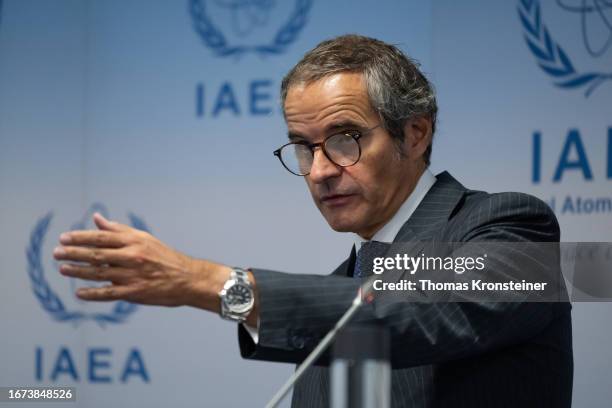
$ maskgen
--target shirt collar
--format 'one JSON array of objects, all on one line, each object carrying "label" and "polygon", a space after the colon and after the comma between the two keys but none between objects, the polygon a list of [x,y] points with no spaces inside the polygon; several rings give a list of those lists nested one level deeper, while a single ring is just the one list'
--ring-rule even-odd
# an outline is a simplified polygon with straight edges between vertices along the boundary
[{"label": "shirt collar", "polygon": [[[397,234],[406,221],[410,218],[429,190],[436,183],[436,178],[427,167],[421,176],[414,189],[397,211],[390,221],[381,228],[371,239],[375,241],[386,242],[393,242]],[[354,242],[356,250],[360,250],[362,243],[367,241],[357,234],[353,234]]]}]

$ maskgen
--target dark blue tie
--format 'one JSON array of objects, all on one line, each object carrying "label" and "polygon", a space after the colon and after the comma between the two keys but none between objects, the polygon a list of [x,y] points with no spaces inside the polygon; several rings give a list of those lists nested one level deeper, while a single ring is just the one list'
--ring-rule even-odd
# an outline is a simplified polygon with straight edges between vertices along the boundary
[{"label": "dark blue tie", "polygon": [[384,257],[388,249],[390,244],[377,241],[369,241],[363,243],[357,253],[353,276],[355,278],[363,278],[372,275],[372,269],[373,259],[376,257]]}]

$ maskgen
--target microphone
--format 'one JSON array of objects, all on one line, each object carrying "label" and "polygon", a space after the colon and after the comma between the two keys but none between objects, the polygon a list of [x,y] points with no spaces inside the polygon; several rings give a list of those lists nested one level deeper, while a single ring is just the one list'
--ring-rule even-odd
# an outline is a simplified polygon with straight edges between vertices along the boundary
[{"label": "microphone", "polygon": [[359,289],[357,295],[353,300],[351,305],[334,326],[319,343],[317,346],[298,367],[285,383],[266,405],[265,408],[273,408],[277,407],[289,391],[302,376],[307,369],[314,363],[336,338],[340,330],[344,328],[359,309],[363,303],[364,298],[370,298],[373,287],[373,282],[378,276],[374,275],[364,282]]}]

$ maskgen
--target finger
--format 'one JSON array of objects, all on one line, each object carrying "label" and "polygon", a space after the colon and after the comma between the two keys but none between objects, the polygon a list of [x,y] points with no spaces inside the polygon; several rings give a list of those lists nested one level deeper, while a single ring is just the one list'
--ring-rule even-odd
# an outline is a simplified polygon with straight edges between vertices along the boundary
[{"label": "finger", "polygon": [[128,266],[132,264],[131,259],[125,252],[120,249],[92,248],[73,246],[60,246],[55,248],[53,255],[56,260],[80,262],[84,262],[96,265],[109,264],[119,266],[121,265]]},{"label": "finger", "polygon": [[134,271],[126,268],[103,266],[80,265],[72,264],[62,264],[60,267],[60,273],[65,276],[87,280],[96,281],[100,281],[123,282],[134,275]]},{"label": "finger", "polygon": [[124,231],[130,228],[126,225],[113,221],[108,220],[100,213],[96,212],[93,216],[93,220],[96,225],[100,230],[115,231],[115,232]]},{"label": "finger", "polygon": [[119,248],[125,246],[126,243],[121,235],[114,232],[106,231],[94,230],[92,231],[74,231],[66,232],[60,235],[60,243],[64,245],[83,246],[90,246],[112,248]]},{"label": "finger", "polygon": [[76,296],[83,300],[98,301],[103,301],[126,300],[133,294],[134,290],[133,288],[126,286],[107,285],[99,288],[81,288],[76,291]]}]

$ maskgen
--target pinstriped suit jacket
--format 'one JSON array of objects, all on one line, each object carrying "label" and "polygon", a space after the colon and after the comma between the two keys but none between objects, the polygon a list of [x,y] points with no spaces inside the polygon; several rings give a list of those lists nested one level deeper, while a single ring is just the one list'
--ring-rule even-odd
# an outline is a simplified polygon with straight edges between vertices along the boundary
[{"label": "pinstriped suit jacket", "polygon": [[[573,371],[570,307],[569,303],[417,303],[408,300],[396,307],[363,310],[356,320],[387,325],[392,335],[392,407],[569,407],[571,403]],[[352,255],[329,276],[289,274],[253,268],[259,294],[260,316],[259,342],[255,345],[248,333],[239,326],[239,341],[242,356],[246,358],[293,363],[300,363],[347,309],[356,293],[360,282],[352,277],[355,254],[353,249]],[[445,172],[437,176],[437,181],[397,235],[395,242],[420,241],[462,242],[472,241],[557,242],[561,236],[555,216],[543,202],[529,195],[518,193],[489,194],[467,189]],[[310,369],[294,389],[292,407],[329,407],[329,356]]]}]

